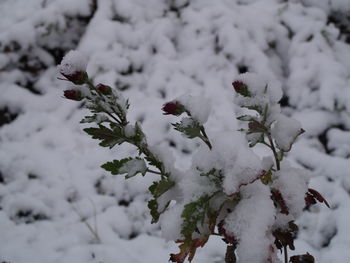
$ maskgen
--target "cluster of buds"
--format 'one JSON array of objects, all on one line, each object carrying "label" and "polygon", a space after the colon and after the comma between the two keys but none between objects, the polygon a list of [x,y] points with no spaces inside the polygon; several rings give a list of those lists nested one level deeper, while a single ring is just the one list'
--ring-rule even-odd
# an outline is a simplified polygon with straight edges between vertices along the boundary
[{"label": "cluster of buds", "polygon": [[[101,83],[93,87],[86,71],[86,67],[87,63],[86,59],[79,53],[76,51],[70,51],[64,58],[59,66],[60,72],[65,78],[64,80],[70,81],[75,85],[82,85],[87,84],[91,88],[92,88],[99,93],[106,96],[112,95],[112,87],[102,84]],[[81,90],[75,88],[73,89],[65,90],[63,96],[67,99],[76,101],[80,101],[85,98]]]},{"label": "cluster of buds", "polygon": [[[87,62],[85,58],[79,52],[75,51],[70,51],[63,59],[59,67],[60,73],[66,78],[64,79],[71,82],[75,85],[82,85],[87,83],[89,79],[88,80],[88,75],[86,71]],[[71,100],[78,101],[82,100],[84,97],[81,91],[77,89],[64,90],[64,97]]]}]

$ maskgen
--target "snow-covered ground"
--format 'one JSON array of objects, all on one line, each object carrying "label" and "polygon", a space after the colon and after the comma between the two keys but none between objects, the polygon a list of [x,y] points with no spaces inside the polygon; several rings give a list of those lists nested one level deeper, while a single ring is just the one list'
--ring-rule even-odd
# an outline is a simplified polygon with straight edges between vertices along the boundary
[{"label": "snow-covered ground", "polygon": [[[312,173],[311,186],[321,192],[331,205],[331,210],[321,204],[305,210],[299,222],[300,227],[295,253],[311,252],[319,263],[346,263],[350,256],[350,58],[350,0],[296,0],[292,1],[266,0],[74,0],[0,0],[0,261],[15,263],[89,263],[108,263],[167,262],[171,253],[177,252],[176,244],[163,240],[158,225],[152,225],[147,206],[149,194],[147,189],[153,179],[148,177],[135,177],[128,180],[108,174],[99,166],[109,160],[135,154],[136,149],[127,145],[115,150],[101,148],[81,130],[87,125],[78,123],[87,112],[76,103],[62,98],[63,90],[70,86],[67,82],[58,80],[59,75],[56,67],[67,52],[72,49],[80,50],[88,60],[87,71],[96,84],[100,82],[119,88],[130,101],[130,120],[141,122],[151,144],[161,145],[169,148],[177,158],[176,165],[180,170],[188,167],[191,154],[198,146],[197,142],[180,136],[168,125],[174,118],[162,115],[161,108],[163,103],[187,93],[200,94],[210,98],[212,113],[206,125],[209,134],[221,130],[237,130],[236,111],[231,83],[240,73],[247,71],[255,72],[282,83],[285,95],[282,100],[283,112],[301,121],[305,132],[287,157],[296,165],[309,169]],[[205,247],[199,250],[193,262],[224,262],[225,244],[214,236]]]}]

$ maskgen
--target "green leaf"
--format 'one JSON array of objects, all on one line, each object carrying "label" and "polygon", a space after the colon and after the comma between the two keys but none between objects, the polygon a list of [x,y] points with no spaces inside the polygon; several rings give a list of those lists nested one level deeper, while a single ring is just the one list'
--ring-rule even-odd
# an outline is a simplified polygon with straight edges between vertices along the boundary
[{"label": "green leaf", "polygon": [[249,115],[242,115],[236,118],[239,120],[242,121],[251,121],[256,120],[256,117]]},{"label": "green leaf", "polygon": [[242,107],[252,110],[256,111],[261,114],[263,113],[263,111],[261,107],[262,106],[256,105],[248,105],[250,106],[246,105],[243,105]]},{"label": "green leaf", "polygon": [[154,198],[148,202],[148,207],[150,211],[152,218],[152,223],[156,223],[158,221],[160,214],[164,212],[170,203],[170,201],[166,204],[162,211],[159,212],[159,206],[157,200],[158,196],[159,197],[170,189],[176,184],[172,181],[165,177],[160,180],[161,181],[155,182],[149,187],[149,190],[152,194]]},{"label": "green leaf", "polygon": [[126,137],[122,134],[122,130],[120,126],[114,125],[113,130],[106,127],[100,124],[98,128],[85,128],[84,131],[90,135],[91,135],[93,139],[96,139],[101,140],[100,145],[99,143],[100,146],[112,148],[113,147],[117,144],[121,144],[126,141]]},{"label": "green leaf", "polygon": [[162,162],[157,159],[153,156],[147,156],[144,158],[148,161],[149,165],[151,165],[156,167],[161,171],[163,170],[163,166]]},{"label": "green leaf", "polygon": [[181,233],[185,238],[186,240],[190,240],[192,239],[192,235],[196,230],[197,232],[197,225],[199,224],[203,224],[207,211],[209,207],[209,201],[211,197],[207,195],[204,195],[197,200],[188,204],[185,205],[181,216],[183,219]]},{"label": "green leaf", "polygon": [[217,188],[220,189],[222,186],[223,176],[221,170],[218,170],[214,168],[213,167],[210,171],[206,172],[200,174],[200,176],[203,176],[208,177],[210,181],[214,183]]},{"label": "green leaf", "polygon": [[152,222],[150,223],[154,223],[158,222],[160,215],[160,213],[158,211],[158,204],[156,199],[151,199],[148,203],[148,208],[150,209],[150,213],[152,217]]},{"label": "green leaf", "polygon": [[172,181],[167,178],[164,178],[157,182],[153,182],[153,184],[149,187],[149,191],[152,193],[153,197],[157,198],[159,197],[166,192],[175,185],[175,182]]},{"label": "green leaf", "polygon": [[79,122],[82,123],[95,123],[100,124],[104,122],[109,121],[109,120],[105,115],[101,114],[95,114],[91,116],[86,116]]},{"label": "green leaf", "polygon": [[152,219],[151,223],[157,223],[159,219],[160,215],[161,214],[166,210],[170,203],[170,201],[168,201],[166,205],[164,207],[162,211],[158,211],[159,209],[158,203],[156,199],[151,199],[148,203],[148,208],[150,209],[150,213],[152,217]]},{"label": "green leaf", "polygon": [[186,137],[192,139],[197,137],[201,137],[201,126],[198,122],[191,118],[184,118],[178,123],[171,124],[174,126],[175,130],[182,132]]},{"label": "green leaf", "polygon": [[114,175],[123,174],[127,174],[126,177],[127,179],[132,177],[139,173],[140,173],[144,176],[145,175],[147,171],[147,167],[145,161],[142,159],[137,157],[135,158],[127,158],[120,160],[113,160],[112,162],[108,162],[102,165],[101,167],[110,172]]},{"label": "green leaf", "polygon": [[133,136],[133,139],[137,145],[138,144],[145,140],[145,134],[144,134],[140,125],[137,121],[135,124],[135,136]]}]

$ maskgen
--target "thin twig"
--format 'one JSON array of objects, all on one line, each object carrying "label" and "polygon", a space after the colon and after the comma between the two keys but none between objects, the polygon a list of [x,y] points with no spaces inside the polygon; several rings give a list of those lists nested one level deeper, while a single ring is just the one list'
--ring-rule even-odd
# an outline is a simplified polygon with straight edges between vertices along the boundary
[{"label": "thin twig", "polygon": [[280,163],[277,153],[273,140],[270,134],[267,134],[267,136],[269,140],[271,147],[270,147],[273,153],[275,159],[276,165],[277,170],[280,170]]}]

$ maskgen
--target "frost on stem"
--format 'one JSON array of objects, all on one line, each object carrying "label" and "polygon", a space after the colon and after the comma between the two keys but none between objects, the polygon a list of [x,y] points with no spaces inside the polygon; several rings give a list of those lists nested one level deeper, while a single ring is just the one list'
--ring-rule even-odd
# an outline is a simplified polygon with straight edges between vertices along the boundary
[{"label": "frost on stem", "polygon": [[[104,169],[114,175],[125,175],[126,179],[140,174],[143,176],[150,173],[155,178],[149,189],[152,197],[148,204],[153,223],[160,221],[163,237],[179,243],[179,252],[170,256],[171,261],[179,263],[193,259],[198,248],[204,246],[211,235],[220,235],[228,247],[224,262],[280,263],[276,252],[283,250],[285,254],[285,263],[288,262],[287,249],[294,249],[294,241],[298,228],[294,222],[300,216],[305,204],[310,205],[319,201],[328,205],[327,201],[314,189],[308,189],[308,174],[303,170],[291,167],[284,158],[299,135],[303,132],[299,122],[282,114],[278,102],[282,96],[282,92],[278,84],[255,74],[242,74],[232,83],[237,95],[236,102],[246,114],[238,117],[240,121],[247,123],[244,129],[245,136],[238,132],[211,132],[208,137],[205,126],[210,112],[210,100],[202,97],[182,96],[163,105],[162,109],[165,115],[186,115],[178,123],[173,123],[173,127],[189,139],[199,138],[202,143],[192,157],[190,169],[181,172],[174,167],[175,161],[168,150],[148,145],[147,139],[139,123],[131,124],[127,117],[129,103],[118,91],[104,84],[94,85],[86,73],[86,62],[77,52],[69,52],[61,63],[60,71],[67,79],[75,84],[85,84],[80,89],[68,90],[63,93],[67,99],[87,101],[83,104],[92,114],[83,118],[82,123],[92,123],[92,127],[83,130],[93,138],[99,140],[101,146],[112,148],[125,143],[133,144],[138,150],[137,156],[131,156],[118,160],[113,160],[102,165]],[[258,143],[263,144],[271,150],[271,156],[260,159],[251,148]],[[300,262],[313,259],[310,254],[290,257],[291,262]]]}]

